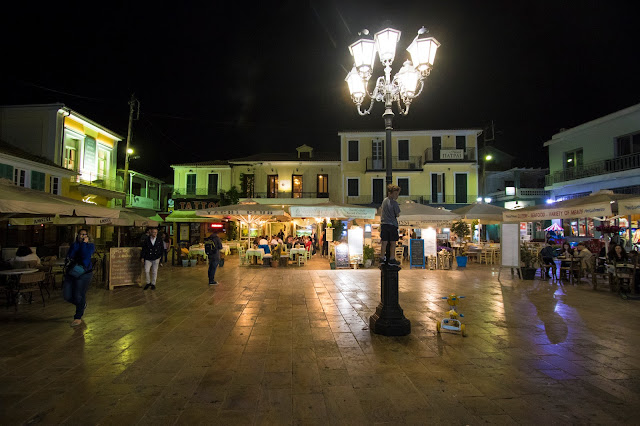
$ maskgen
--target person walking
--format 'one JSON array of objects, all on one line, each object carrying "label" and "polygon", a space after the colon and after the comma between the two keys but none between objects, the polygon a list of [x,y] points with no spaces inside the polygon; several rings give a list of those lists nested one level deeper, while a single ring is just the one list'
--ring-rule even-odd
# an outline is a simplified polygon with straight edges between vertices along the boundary
[{"label": "person walking", "polygon": [[166,231],[163,235],[164,256],[164,263],[167,263],[168,259],[168,253],[170,249],[171,245],[171,241],[168,233]]},{"label": "person walking", "polygon": [[72,327],[76,327],[82,324],[82,318],[86,309],[86,295],[92,279],[93,273],[91,259],[95,251],[95,246],[90,241],[87,229],[80,229],[75,240],[71,245],[67,254],[67,266],[63,281],[63,297],[66,301],[75,305],[76,307],[74,318],[70,325]]},{"label": "person walking", "polygon": [[397,218],[400,214],[400,209],[399,205],[396,201],[399,195],[400,187],[390,183],[387,187],[387,197],[383,200],[381,208],[381,229],[380,233],[381,241],[381,254],[382,256],[381,263],[385,263],[397,265],[400,263],[395,257],[395,250],[396,244],[399,239]]},{"label": "person walking", "polygon": [[146,279],[146,284],[143,290],[151,289],[156,290],[156,283],[158,267],[161,263],[164,250],[164,244],[161,238],[158,237],[158,228],[151,228],[149,232],[149,237],[142,241],[141,260],[144,264],[144,267]]},{"label": "person walking", "polygon": [[215,274],[218,266],[220,262],[220,252],[222,249],[222,243],[216,232],[213,232],[205,241],[205,251],[207,255],[209,263],[208,271],[208,275],[209,285],[216,285],[219,283],[215,279]]}]

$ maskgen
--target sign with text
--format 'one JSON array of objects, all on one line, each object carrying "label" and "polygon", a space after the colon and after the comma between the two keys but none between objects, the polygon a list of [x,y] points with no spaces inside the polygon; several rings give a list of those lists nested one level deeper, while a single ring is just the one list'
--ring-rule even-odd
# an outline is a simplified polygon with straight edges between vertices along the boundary
[{"label": "sign with text", "polygon": [[460,160],[464,159],[464,150],[460,149],[455,149],[451,150],[440,150],[440,159],[443,160]]},{"label": "sign with text", "polygon": [[349,268],[350,264],[349,253],[349,246],[343,243],[335,246],[335,258],[336,268]]},{"label": "sign with text", "polygon": [[115,287],[129,285],[140,285],[142,282],[142,264],[140,260],[141,247],[113,247],[110,249],[109,264],[109,289],[111,290]]},{"label": "sign with text", "polygon": [[97,157],[96,146],[96,141],[93,137],[89,136],[85,136],[84,143],[84,151],[83,155],[84,157],[83,168],[89,171],[94,172],[96,171],[96,161]]},{"label": "sign with text", "polygon": [[425,241],[422,239],[411,239],[409,243],[410,268],[425,268],[425,264],[424,245]]},{"label": "sign with text", "polygon": [[210,200],[183,200],[179,201],[175,200],[173,205],[174,210],[194,210],[209,209],[214,208],[218,206],[218,201]]},{"label": "sign with text", "polygon": [[618,201],[618,213],[621,215],[631,215],[640,214],[640,198],[633,198],[631,199]]},{"label": "sign with text", "polygon": [[550,208],[523,211],[519,210],[503,212],[503,218],[504,222],[528,222],[540,220],[562,219],[594,217],[611,216],[612,214],[611,203],[600,203],[580,207]]}]

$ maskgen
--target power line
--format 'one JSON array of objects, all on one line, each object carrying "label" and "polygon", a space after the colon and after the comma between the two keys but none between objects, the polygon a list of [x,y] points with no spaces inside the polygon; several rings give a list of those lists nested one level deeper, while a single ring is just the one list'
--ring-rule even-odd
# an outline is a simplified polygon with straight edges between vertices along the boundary
[{"label": "power line", "polygon": [[44,86],[31,82],[26,81],[19,79],[13,79],[16,81],[24,85],[34,87],[42,90],[60,94],[67,96],[83,99],[91,101],[100,102],[115,103],[115,101],[111,100],[80,95],[64,91],[51,88]]}]

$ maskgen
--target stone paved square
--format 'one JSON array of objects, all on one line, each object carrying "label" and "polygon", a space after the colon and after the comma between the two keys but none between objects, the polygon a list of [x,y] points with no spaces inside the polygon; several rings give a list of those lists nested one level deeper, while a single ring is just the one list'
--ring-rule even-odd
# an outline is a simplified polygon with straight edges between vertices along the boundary
[{"label": "stone paved square", "polygon": [[[84,327],[69,328],[74,307],[63,302],[59,291],[53,293],[45,308],[40,303],[0,309],[0,366],[0,420],[2,424],[241,424],[637,424],[640,413],[640,365],[636,358],[640,343],[639,301],[625,301],[605,289],[594,292],[586,281],[576,286],[540,281],[518,281],[507,273],[499,283],[497,267],[470,265],[466,270],[432,271],[405,268],[400,271],[400,303],[412,325],[412,333],[405,337],[384,337],[370,333],[367,320],[379,302],[380,270],[326,270],[327,260],[313,259],[307,266],[288,268],[240,267],[236,258],[230,258],[216,276],[221,285],[208,287],[204,265],[193,268],[162,267],[156,292],[127,286],[110,291],[98,288],[90,289]],[[436,331],[435,323],[447,310],[446,302],[439,298],[453,292],[467,297],[459,307],[469,336]]]}]

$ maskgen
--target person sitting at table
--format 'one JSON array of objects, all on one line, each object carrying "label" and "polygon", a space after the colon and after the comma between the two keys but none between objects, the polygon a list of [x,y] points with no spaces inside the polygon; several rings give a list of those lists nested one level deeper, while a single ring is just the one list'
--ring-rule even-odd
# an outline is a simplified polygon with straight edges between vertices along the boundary
[{"label": "person sitting at table", "polygon": [[17,264],[22,268],[25,264],[27,267],[32,266],[34,267],[41,264],[39,257],[34,253],[32,251],[30,247],[26,246],[21,246],[17,249],[15,258],[10,260],[11,265],[15,268]]},{"label": "person sitting at table", "polygon": [[582,273],[591,271],[591,263],[590,261],[593,254],[588,250],[583,242],[579,242],[577,246],[577,255],[580,259],[580,269]]},{"label": "person sitting at table", "polygon": [[545,246],[540,252],[544,266],[545,270],[545,275],[548,279],[550,269],[553,268],[552,275],[554,276],[556,275],[555,270],[555,262],[554,264],[555,251],[553,248],[551,241],[547,241]]},{"label": "person sitting at table", "polygon": [[275,235],[273,235],[270,242],[271,246],[273,247],[277,246],[279,242],[277,236]]},{"label": "person sitting at table", "polygon": [[[574,254],[574,250],[573,250],[568,242],[564,242],[562,246],[562,251],[560,255],[562,257],[566,259],[570,259],[572,258]],[[561,260],[561,268],[563,268],[570,267],[571,263],[570,261]],[[563,279],[567,279],[566,272],[567,271],[561,269],[563,273]]]},{"label": "person sitting at table", "polygon": [[616,264],[623,264],[627,262],[627,258],[628,256],[623,246],[619,244],[615,244],[609,251],[607,258],[608,262],[607,268],[609,273],[614,273],[615,271]]},{"label": "person sitting at table", "polygon": [[261,236],[259,242],[258,241],[258,246],[264,245],[268,245],[269,243],[265,236]]}]

